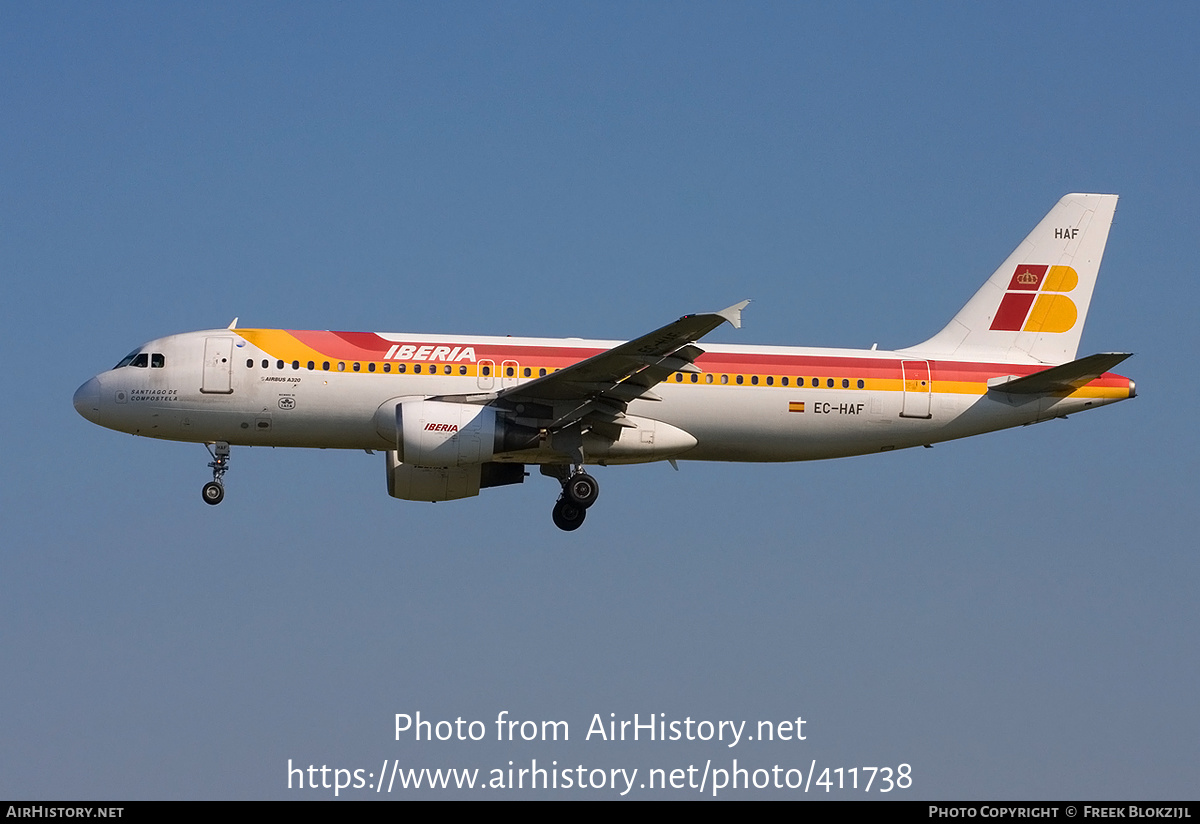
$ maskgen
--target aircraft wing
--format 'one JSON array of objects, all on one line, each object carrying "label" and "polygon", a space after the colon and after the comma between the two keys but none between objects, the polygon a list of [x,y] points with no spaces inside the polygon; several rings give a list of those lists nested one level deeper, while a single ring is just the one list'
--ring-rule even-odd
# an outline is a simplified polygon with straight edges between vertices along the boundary
[{"label": "aircraft wing", "polygon": [[652,332],[550,374],[501,391],[493,402],[500,406],[534,405],[550,411],[548,429],[559,429],[586,418],[594,426],[624,427],[633,425],[622,421],[628,403],[634,399],[659,400],[651,388],[677,371],[698,371],[693,362],[704,351],[693,343],[727,321],[739,329],[741,311],[750,301],[744,301],[717,312],[687,315]]}]

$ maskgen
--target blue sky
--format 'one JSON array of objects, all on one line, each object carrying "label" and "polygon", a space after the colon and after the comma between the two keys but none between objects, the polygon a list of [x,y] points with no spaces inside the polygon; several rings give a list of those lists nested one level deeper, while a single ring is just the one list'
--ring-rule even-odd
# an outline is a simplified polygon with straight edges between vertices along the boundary
[{"label": "blue sky", "polygon": [[[385,757],[415,766],[493,767],[530,761],[646,769],[738,760],[744,767],[913,765],[912,798],[1193,798],[1200,740],[1196,702],[1196,392],[1184,362],[1196,351],[1198,12],[1184,4],[540,4],[34,4],[0,8],[0,264],[5,275],[4,346],[10,364],[0,543],[0,796],[34,798],[325,798],[329,791],[287,791],[287,762],[376,770]],[[582,531],[565,536],[549,523],[555,485],[537,476],[468,501],[427,506],[388,498],[380,459],[357,453],[235,449],[225,503],[212,509],[199,500],[208,457],[200,446],[135,439],[89,425],[70,406],[74,388],[148,338],[242,321],[242,326],[630,338],[681,315],[753,298],[741,329],[714,332],[717,341],[890,348],[913,344],[938,330],[1059,198],[1072,190],[1122,195],[1080,352],[1135,351],[1120,371],[1138,380],[1137,400],[1062,421],[899,454],[780,466],[692,464],[597,469],[604,493]],[[720,720],[806,719],[806,742],[618,744],[582,740],[594,713]],[[569,721],[567,743],[394,741],[393,715],[492,721],[504,709],[514,718]],[[525,794],[563,798],[616,797],[607,789]]]}]

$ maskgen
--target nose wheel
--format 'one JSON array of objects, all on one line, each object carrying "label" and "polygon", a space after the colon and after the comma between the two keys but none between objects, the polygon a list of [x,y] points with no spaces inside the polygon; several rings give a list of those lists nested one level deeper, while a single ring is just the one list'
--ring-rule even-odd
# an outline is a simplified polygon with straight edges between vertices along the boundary
[{"label": "nose wheel", "polygon": [[224,494],[224,489],[222,484],[214,481],[205,484],[202,490],[202,496],[205,503],[212,505],[218,504],[223,500]]},{"label": "nose wheel", "polygon": [[552,518],[555,525],[565,531],[573,531],[581,526],[586,516],[586,511],[598,499],[599,485],[595,478],[579,468],[562,480],[562,493],[552,511]]},{"label": "nose wheel", "polygon": [[208,465],[213,471],[213,480],[202,487],[202,498],[206,504],[215,505],[220,504],[224,497],[223,476],[229,469],[230,446],[227,442],[217,442],[211,445],[205,444],[206,448],[213,459]]}]

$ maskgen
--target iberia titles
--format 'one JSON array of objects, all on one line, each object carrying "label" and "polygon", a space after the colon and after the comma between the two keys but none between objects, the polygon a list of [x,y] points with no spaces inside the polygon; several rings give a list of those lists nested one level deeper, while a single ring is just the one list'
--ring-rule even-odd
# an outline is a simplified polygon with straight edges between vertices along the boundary
[{"label": "iberia titles", "polygon": [[453,347],[428,345],[419,346],[408,344],[394,344],[387,352],[383,359],[387,360],[408,361],[433,361],[456,362],[463,361],[476,362],[475,348],[471,346],[457,346]]}]

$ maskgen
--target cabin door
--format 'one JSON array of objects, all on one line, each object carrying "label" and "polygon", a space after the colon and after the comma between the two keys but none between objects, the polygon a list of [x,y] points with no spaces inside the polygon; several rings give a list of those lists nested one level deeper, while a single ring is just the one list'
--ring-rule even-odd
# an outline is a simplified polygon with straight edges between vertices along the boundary
[{"label": "cabin door", "polygon": [[928,419],[932,417],[931,412],[931,393],[932,385],[928,361],[902,361],[903,379],[903,396],[901,417]]},{"label": "cabin door", "polygon": [[232,393],[231,380],[233,339],[229,337],[210,337],[205,339],[205,345],[201,393],[228,394]]}]

